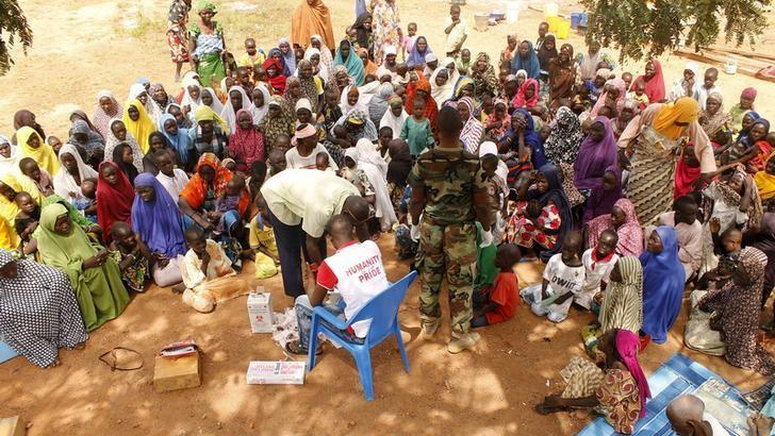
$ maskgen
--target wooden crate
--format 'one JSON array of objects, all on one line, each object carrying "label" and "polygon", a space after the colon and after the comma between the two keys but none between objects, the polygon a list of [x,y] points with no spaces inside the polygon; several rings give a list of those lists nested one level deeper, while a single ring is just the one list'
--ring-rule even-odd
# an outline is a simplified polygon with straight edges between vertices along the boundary
[{"label": "wooden crate", "polygon": [[24,436],[26,433],[26,428],[25,424],[22,419],[18,415],[13,417],[5,418],[0,418],[0,436]]},{"label": "wooden crate", "polygon": [[201,358],[199,353],[183,356],[175,359],[156,356],[155,360],[154,379],[154,387],[157,392],[163,392],[196,387],[201,384]]}]

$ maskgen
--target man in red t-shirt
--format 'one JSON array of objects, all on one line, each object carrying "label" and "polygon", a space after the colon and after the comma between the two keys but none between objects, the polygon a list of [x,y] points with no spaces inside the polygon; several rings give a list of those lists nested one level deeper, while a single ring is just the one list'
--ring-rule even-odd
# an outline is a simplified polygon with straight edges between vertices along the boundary
[{"label": "man in red t-shirt", "polygon": [[513,267],[521,258],[521,252],[516,244],[503,244],[497,249],[495,264],[500,270],[494,281],[493,285],[474,294],[474,312],[471,327],[481,327],[505,321],[513,317],[518,303],[519,293],[517,276],[513,273]]},{"label": "man in red t-shirt", "polygon": [[[326,309],[343,319],[348,319],[355,315],[369,300],[389,287],[379,247],[371,240],[359,242],[354,233],[354,227],[350,219],[344,215],[335,215],[328,223],[327,228],[332,244],[337,250],[335,254],[325,259],[317,269],[315,290],[309,295],[303,295],[296,298],[295,304],[300,340],[291,342],[286,345],[286,351],[295,354],[307,354],[313,307],[322,305],[328,291],[337,291],[346,305],[344,308],[334,305],[324,304]],[[353,323],[347,333],[355,340],[366,337],[369,329],[370,319]]]}]

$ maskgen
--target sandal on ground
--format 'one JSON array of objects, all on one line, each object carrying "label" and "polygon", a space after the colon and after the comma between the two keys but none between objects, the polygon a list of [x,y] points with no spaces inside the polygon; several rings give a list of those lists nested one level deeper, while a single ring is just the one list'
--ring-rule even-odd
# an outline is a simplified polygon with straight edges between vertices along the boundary
[{"label": "sandal on ground", "polygon": [[542,403],[534,405],[534,409],[538,414],[543,415],[547,415],[562,411],[568,410],[568,408],[562,406],[558,407],[548,407],[543,405],[543,403]]},{"label": "sandal on ground", "polygon": [[[308,355],[308,349],[301,346],[300,342],[298,340],[294,340],[289,342],[285,344],[285,351],[292,354],[297,355]],[[318,346],[315,354],[318,355],[322,354],[322,347]]]}]

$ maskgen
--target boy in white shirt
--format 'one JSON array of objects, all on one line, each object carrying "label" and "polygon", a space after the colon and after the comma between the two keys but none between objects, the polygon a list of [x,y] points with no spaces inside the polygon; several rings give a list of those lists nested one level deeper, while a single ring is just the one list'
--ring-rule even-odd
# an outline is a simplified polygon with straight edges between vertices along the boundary
[{"label": "boy in white shirt", "polygon": [[562,252],[554,255],[550,258],[544,270],[542,284],[523,288],[520,294],[525,301],[529,303],[534,314],[541,316],[546,316],[548,320],[557,323],[564,321],[567,317],[574,296],[580,292],[585,280],[585,269],[582,263],[580,254],[583,243],[583,239],[578,232],[568,232],[563,239]]},{"label": "boy in white shirt", "polygon": [[183,170],[175,168],[171,157],[168,150],[159,150],[153,154],[154,160],[159,172],[156,178],[167,191],[173,200],[177,201],[179,194],[188,182],[189,178]]},{"label": "boy in white shirt", "polygon": [[706,110],[706,102],[708,97],[715,92],[721,94],[721,87],[716,85],[718,78],[718,70],[712,67],[705,70],[703,84],[697,87],[697,99],[702,110]]},{"label": "boy in white shirt", "polygon": [[608,282],[609,276],[619,258],[615,252],[618,242],[618,234],[612,229],[607,229],[601,234],[596,247],[590,248],[585,251],[582,256],[582,262],[585,268],[585,279],[580,292],[574,298],[574,304],[586,310],[589,310],[595,295],[601,291],[602,284]]},{"label": "boy in white shirt", "polygon": [[459,5],[453,4],[450,8],[450,17],[447,18],[444,31],[447,36],[446,41],[446,57],[457,58],[463,45],[467,38],[467,25],[465,21],[460,18],[461,13],[461,9]]},{"label": "boy in white shirt", "polygon": [[[352,317],[373,297],[387,289],[390,284],[387,279],[379,247],[372,241],[359,242],[354,233],[354,226],[348,217],[340,214],[332,217],[327,226],[330,241],[337,251],[335,254],[325,259],[317,269],[315,290],[311,294],[298,296],[295,301],[296,316],[299,328],[299,341],[291,341],[286,346],[287,351],[294,354],[307,355],[313,307],[323,305],[327,310],[344,319]],[[347,333],[355,340],[365,337],[368,333],[370,320],[355,322]],[[328,291],[335,291],[340,294],[346,305],[343,309],[337,305],[323,304]]]}]

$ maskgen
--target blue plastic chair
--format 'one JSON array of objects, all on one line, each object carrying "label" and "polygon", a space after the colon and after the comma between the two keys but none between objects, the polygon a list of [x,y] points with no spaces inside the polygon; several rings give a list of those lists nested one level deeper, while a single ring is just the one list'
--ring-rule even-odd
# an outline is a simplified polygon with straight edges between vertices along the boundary
[{"label": "blue plastic chair", "polygon": [[[354,357],[359,373],[365,396],[368,401],[372,401],[374,397],[373,376],[370,355],[370,350],[391,336],[395,336],[405,370],[409,373],[410,367],[402,338],[398,320],[398,311],[409,287],[417,276],[417,271],[412,271],[403,278],[372,298],[352,317],[347,322],[320,306],[314,308],[312,318],[309,344],[308,365],[308,371],[312,371],[316,363],[316,352],[318,345],[318,334],[323,333],[331,340],[339,344],[349,352]],[[371,319],[368,335],[362,343],[354,342],[342,333],[354,323]]]}]

